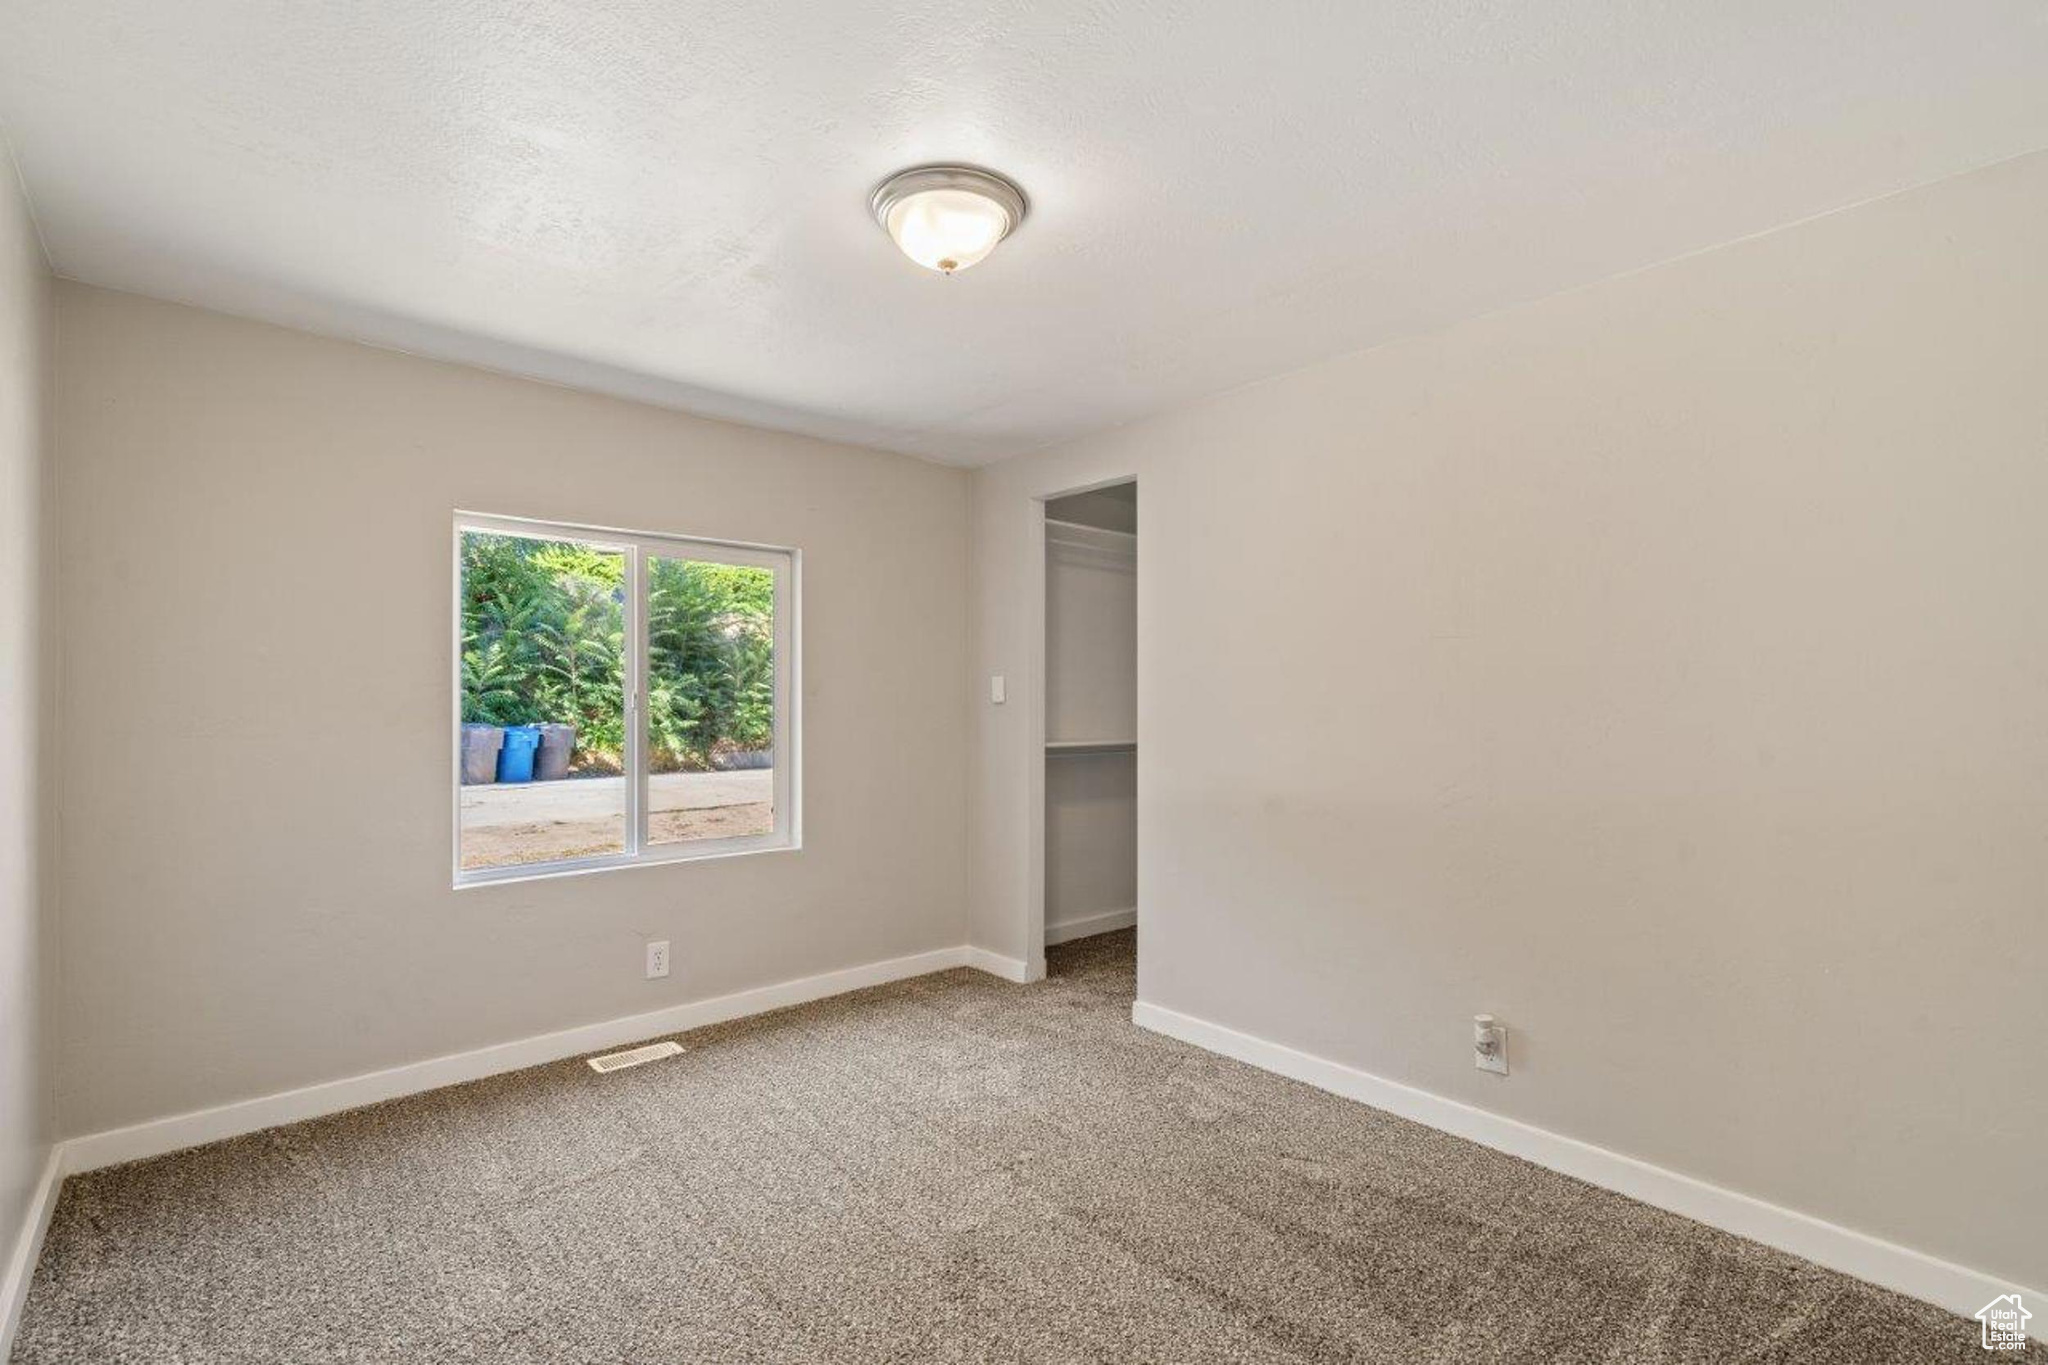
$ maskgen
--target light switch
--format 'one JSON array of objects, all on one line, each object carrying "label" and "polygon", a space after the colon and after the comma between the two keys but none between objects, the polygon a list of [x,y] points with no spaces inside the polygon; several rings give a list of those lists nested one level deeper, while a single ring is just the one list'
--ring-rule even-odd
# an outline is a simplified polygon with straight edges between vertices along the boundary
[{"label": "light switch", "polygon": [[1006,700],[1006,680],[1003,674],[995,674],[990,676],[990,700],[992,704],[1003,704]]}]

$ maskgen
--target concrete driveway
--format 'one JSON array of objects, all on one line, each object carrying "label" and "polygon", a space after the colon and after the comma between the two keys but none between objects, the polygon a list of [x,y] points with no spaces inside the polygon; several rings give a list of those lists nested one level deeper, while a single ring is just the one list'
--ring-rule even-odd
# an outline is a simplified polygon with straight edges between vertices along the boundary
[{"label": "concrete driveway", "polygon": [[[554,821],[602,820],[622,814],[625,806],[624,777],[576,778],[547,782],[466,786],[461,789],[462,824],[466,830]],[[755,769],[742,771],[656,774],[649,778],[649,809],[653,813],[766,803],[772,800],[772,769]]]}]

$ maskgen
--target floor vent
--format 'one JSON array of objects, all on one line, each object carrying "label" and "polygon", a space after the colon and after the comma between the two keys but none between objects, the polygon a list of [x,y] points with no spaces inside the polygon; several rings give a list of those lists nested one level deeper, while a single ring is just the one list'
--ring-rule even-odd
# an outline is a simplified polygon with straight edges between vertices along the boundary
[{"label": "floor vent", "polygon": [[684,1051],[683,1047],[672,1041],[663,1041],[632,1049],[588,1058],[588,1066],[600,1073],[607,1073],[640,1065],[678,1055]]}]

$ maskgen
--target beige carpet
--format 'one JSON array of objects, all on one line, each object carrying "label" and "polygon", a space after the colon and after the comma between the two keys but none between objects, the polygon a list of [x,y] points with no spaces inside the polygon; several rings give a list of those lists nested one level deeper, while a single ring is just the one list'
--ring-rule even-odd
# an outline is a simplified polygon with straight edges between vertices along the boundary
[{"label": "beige carpet", "polygon": [[17,1365],[70,1363],[581,1362],[1223,1362],[1985,1362],[1974,1324],[1369,1109],[1133,1029],[1131,934],[1055,948],[1051,981],[1026,988],[962,970],[688,1035],[686,1057],[604,1078],[566,1062],[67,1181],[13,1357]]}]

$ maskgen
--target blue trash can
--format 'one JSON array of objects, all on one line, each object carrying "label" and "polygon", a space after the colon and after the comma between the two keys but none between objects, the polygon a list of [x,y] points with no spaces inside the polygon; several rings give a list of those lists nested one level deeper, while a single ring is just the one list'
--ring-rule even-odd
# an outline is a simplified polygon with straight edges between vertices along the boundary
[{"label": "blue trash can", "polygon": [[525,783],[533,780],[535,756],[541,741],[541,732],[539,726],[511,726],[505,728],[503,746],[498,755],[496,775],[498,783]]}]

